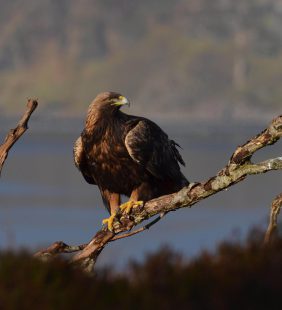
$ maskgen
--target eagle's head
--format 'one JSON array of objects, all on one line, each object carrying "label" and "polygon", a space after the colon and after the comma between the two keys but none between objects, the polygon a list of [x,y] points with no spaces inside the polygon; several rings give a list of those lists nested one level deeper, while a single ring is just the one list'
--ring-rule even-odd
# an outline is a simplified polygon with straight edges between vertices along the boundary
[{"label": "eagle's head", "polygon": [[117,113],[122,105],[130,105],[130,101],[119,93],[113,92],[104,92],[97,95],[90,105],[88,109],[85,126],[85,129],[91,132],[98,122],[108,122],[110,117],[116,115],[116,111]]},{"label": "eagle's head", "polygon": [[120,94],[121,93],[111,92],[105,92],[98,94],[89,107],[89,112],[102,112],[111,113],[116,111],[120,109],[121,106],[126,105],[130,106],[130,103],[128,99]]}]

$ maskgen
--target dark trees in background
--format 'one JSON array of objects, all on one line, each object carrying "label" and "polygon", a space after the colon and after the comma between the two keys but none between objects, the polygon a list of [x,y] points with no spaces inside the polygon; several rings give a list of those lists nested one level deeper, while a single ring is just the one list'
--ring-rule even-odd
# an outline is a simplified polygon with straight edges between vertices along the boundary
[{"label": "dark trees in background", "polygon": [[0,309],[7,309],[151,309],[275,309],[281,300],[282,280],[281,282],[282,240],[277,239],[265,248],[262,247],[263,234],[258,232],[251,232],[252,239],[247,240],[243,245],[235,242],[228,242],[220,244],[215,254],[204,253],[189,262],[179,254],[168,248],[162,248],[155,252],[147,255],[143,263],[131,262],[126,267],[126,271],[117,273],[109,268],[97,270],[95,276],[89,276],[64,261],[56,260],[44,263],[24,253],[0,253]]}]

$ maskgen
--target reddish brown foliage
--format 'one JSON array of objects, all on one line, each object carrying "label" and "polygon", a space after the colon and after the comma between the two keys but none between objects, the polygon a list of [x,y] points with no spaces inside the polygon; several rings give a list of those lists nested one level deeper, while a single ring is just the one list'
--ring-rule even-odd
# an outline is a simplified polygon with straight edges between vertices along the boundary
[{"label": "reddish brown foliage", "polygon": [[11,253],[0,254],[0,308],[11,309],[105,309],[112,307],[119,309],[171,309],[175,307],[179,309],[240,309],[270,309],[279,303],[282,286],[281,278],[282,266],[282,239],[277,240],[266,248],[261,247],[261,237],[254,240],[248,240],[245,245],[227,242],[221,244],[215,254],[205,252],[189,263],[179,254],[166,247],[153,254],[148,255],[143,263],[131,262],[126,273],[119,275],[108,269],[99,270],[94,278],[87,275],[62,261],[55,261],[48,263],[43,263],[23,253],[18,255]]}]

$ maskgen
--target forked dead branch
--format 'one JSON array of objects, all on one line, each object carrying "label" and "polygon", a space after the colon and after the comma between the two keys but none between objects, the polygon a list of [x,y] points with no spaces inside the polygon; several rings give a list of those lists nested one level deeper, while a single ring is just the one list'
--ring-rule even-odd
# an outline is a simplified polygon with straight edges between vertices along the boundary
[{"label": "forked dead branch", "polygon": [[[262,148],[275,143],[282,137],[282,115],[273,120],[266,129],[235,150],[226,166],[214,176],[205,181],[198,183],[193,183],[176,193],[157,198],[133,209],[131,213],[127,215],[118,213],[114,221],[114,230],[110,231],[105,227],[98,231],[89,243],[77,246],[70,246],[61,241],[56,242],[49,247],[36,253],[35,256],[45,259],[48,259],[61,253],[67,253],[78,252],[71,259],[72,263],[80,264],[87,272],[92,270],[99,255],[105,246],[112,241],[130,236],[143,231],[147,229],[158,221],[163,215],[180,208],[191,207],[198,202],[245,179],[249,175],[265,173],[272,170],[282,170],[282,157],[272,158],[255,164],[251,160],[255,152]],[[131,231],[135,226],[154,216],[159,216],[154,220],[145,226],[133,231]],[[277,222],[277,210],[272,218],[272,227]],[[281,199],[279,205],[278,210],[281,206]],[[271,235],[270,227],[268,234]]]},{"label": "forked dead branch", "polygon": [[28,99],[27,106],[27,108],[24,114],[18,123],[16,128],[10,130],[6,137],[4,142],[0,147],[0,176],[4,164],[9,152],[9,151],[17,140],[23,135],[28,128],[28,122],[30,118],[31,115],[37,107],[38,105],[38,101],[34,99]]}]

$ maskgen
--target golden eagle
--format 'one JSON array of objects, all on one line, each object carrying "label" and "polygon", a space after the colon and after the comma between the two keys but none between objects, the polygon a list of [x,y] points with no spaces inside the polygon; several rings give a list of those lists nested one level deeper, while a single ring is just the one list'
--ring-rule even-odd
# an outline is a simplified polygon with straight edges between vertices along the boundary
[{"label": "golden eagle", "polygon": [[[160,196],[178,191],[189,183],[180,170],[179,164],[185,164],[177,148],[178,144],[168,138],[167,134],[155,123],[143,117],[128,115],[120,111],[120,106],[129,105],[129,100],[117,92],[103,92],[96,97],[89,107],[84,129],[74,145],[74,158],[75,164],[87,182],[98,186],[104,203],[111,215],[109,219],[104,220],[103,223],[108,223],[108,228],[112,231],[112,221],[119,207],[124,211],[128,213],[132,207],[141,203]],[[130,197],[129,202],[120,206],[120,194]]]}]

